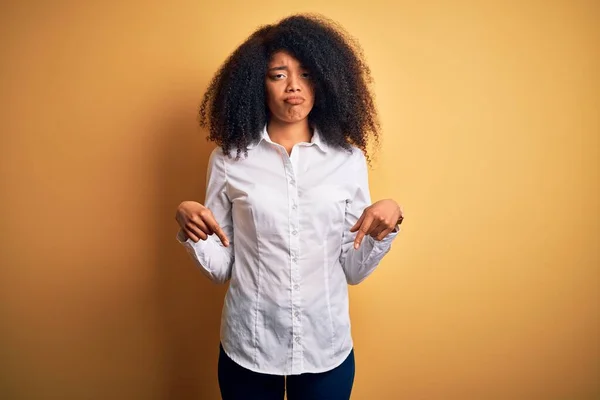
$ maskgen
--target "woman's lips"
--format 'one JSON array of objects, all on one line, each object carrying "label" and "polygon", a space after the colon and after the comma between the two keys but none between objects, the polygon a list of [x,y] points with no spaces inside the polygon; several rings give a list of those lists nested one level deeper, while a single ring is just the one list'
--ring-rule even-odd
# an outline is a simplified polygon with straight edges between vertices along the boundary
[{"label": "woman's lips", "polygon": [[292,97],[290,98],[286,98],[284,101],[287,103],[294,105],[302,104],[305,100],[303,98],[297,97]]}]

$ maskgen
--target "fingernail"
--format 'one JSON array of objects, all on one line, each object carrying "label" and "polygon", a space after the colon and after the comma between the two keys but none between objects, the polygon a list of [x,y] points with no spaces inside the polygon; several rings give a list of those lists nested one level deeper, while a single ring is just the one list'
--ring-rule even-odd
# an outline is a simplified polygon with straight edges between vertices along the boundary
[{"label": "fingernail", "polygon": [[359,246],[358,243],[354,243],[354,249],[358,249]]}]

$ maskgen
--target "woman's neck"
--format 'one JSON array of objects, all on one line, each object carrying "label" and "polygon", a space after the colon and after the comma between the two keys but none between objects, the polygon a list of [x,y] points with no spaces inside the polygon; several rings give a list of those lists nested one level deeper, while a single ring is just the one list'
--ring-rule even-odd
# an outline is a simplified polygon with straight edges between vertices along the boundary
[{"label": "woman's neck", "polygon": [[310,142],[312,137],[312,130],[309,125],[307,119],[294,123],[282,123],[271,118],[267,125],[267,133],[272,141],[281,145],[287,149],[289,154],[294,145],[301,142]]}]

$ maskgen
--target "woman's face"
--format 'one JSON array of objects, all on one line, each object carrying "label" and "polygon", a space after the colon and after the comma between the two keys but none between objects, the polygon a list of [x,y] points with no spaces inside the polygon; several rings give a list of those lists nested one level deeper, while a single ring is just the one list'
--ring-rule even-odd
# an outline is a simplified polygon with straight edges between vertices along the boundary
[{"label": "woman's face", "polygon": [[271,118],[275,118],[281,121],[290,123],[300,121],[306,118],[313,107],[314,101],[314,89],[311,76],[309,75],[309,71],[302,66],[299,61],[288,53],[283,51],[274,53],[268,65],[267,75],[265,79],[267,102],[271,114]]}]

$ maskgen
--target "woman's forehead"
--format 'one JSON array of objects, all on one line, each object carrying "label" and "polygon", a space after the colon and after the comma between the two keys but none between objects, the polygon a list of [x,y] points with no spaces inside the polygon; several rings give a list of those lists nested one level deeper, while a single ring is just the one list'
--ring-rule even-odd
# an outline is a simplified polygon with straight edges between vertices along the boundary
[{"label": "woman's forehead", "polygon": [[293,56],[287,51],[282,50],[274,53],[271,57],[268,64],[270,68],[280,66],[292,66],[296,67],[305,68],[298,59]]}]

